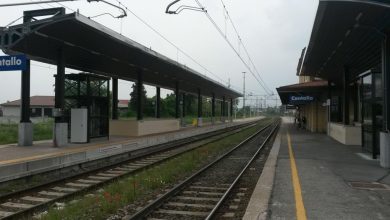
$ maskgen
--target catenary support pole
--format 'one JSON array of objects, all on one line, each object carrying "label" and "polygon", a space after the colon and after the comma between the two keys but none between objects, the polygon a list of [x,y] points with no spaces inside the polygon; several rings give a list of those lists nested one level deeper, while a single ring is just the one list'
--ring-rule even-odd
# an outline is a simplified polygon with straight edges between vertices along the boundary
[{"label": "catenary support pole", "polygon": [[246,94],[245,87],[245,76],[246,72],[242,72],[243,74],[243,118],[247,117],[246,116],[245,111],[245,102],[246,96],[245,92]]}]

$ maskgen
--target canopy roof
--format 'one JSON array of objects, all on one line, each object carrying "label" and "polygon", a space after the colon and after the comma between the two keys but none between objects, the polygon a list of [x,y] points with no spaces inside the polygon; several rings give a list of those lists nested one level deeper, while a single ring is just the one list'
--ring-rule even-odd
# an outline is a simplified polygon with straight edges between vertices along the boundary
[{"label": "canopy roof", "polygon": [[387,0],[320,0],[319,5],[307,51],[300,71],[300,75],[306,75],[315,76],[334,81],[339,81],[346,66],[352,75],[356,76],[363,72],[381,65],[381,47],[384,37],[384,33],[389,33],[390,27],[390,2]]},{"label": "canopy roof", "polygon": [[313,95],[320,94],[326,91],[326,90],[328,86],[328,81],[322,80],[316,80],[318,81],[313,81],[309,82],[294,84],[280,87],[276,89],[279,95],[282,102],[282,104],[291,104],[289,101],[289,97],[293,95]]},{"label": "canopy roof", "polygon": [[77,13],[71,14],[57,15],[53,17],[12,26],[5,28],[0,28],[0,47],[7,54],[15,54],[22,53],[27,55],[30,59],[42,62],[53,64],[57,64],[58,50],[61,48],[65,57],[66,63],[66,67],[111,77],[117,77],[121,79],[135,81],[137,78],[137,70],[143,70],[143,79],[146,84],[154,85],[169,89],[174,89],[177,82],[181,91],[196,94],[199,88],[202,95],[210,96],[214,93],[216,97],[236,98],[242,96],[239,92],[233,90],[203,75],[142,45],[94,21]]}]

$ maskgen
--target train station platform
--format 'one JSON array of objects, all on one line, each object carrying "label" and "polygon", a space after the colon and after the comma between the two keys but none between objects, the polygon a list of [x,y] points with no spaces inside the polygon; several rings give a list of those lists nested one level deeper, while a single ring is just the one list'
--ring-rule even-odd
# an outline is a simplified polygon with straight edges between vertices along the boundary
[{"label": "train station platform", "polygon": [[96,141],[86,144],[72,144],[62,147],[54,147],[52,140],[34,142],[34,146],[25,147],[21,147],[14,144],[4,145],[0,145],[0,183],[6,181],[35,174],[68,167],[76,166],[88,161],[96,161],[111,157],[110,161],[123,159],[121,155],[125,155],[133,157],[139,154],[145,153],[149,147],[174,141],[222,129],[233,126],[242,124],[263,118],[264,117],[257,117],[255,118],[250,118],[234,120],[234,122],[218,123],[213,125],[207,124],[201,127],[185,127],[178,131],[162,133],[137,137],[128,137],[114,136],[107,139]]},{"label": "train station platform", "polygon": [[283,118],[283,122],[265,166],[247,209],[244,219],[250,220],[257,219],[349,219],[353,220],[364,219],[390,219],[390,170],[380,167],[379,160],[373,160],[368,156],[364,155],[360,146],[350,146],[342,145],[325,134],[312,133],[301,129],[297,129],[290,118]]}]

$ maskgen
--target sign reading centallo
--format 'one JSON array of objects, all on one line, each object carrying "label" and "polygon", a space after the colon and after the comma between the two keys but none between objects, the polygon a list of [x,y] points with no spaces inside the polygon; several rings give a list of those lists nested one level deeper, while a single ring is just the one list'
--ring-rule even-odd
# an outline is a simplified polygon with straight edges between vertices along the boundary
[{"label": "sign reading centallo", "polygon": [[312,102],[316,99],[312,96],[306,95],[292,95],[290,96],[289,97],[289,103],[292,104],[303,104]]},{"label": "sign reading centallo", "polygon": [[0,71],[10,71],[21,70],[25,70],[26,68],[26,56],[22,55],[15,55],[13,56],[0,56]]}]

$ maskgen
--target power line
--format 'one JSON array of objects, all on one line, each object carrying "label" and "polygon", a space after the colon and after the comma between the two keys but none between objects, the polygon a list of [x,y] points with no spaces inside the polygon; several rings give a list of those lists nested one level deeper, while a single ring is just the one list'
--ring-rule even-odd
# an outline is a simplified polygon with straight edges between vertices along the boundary
[{"label": "power line", "polygon": [[185,56],[190,59],[190,60],[215,77],[219,80],[226,84],[228,84],[228,82],[209,70],[208,68],[201,64],[191,56],[168,39],[162,34],[148,23],[139,16],[136,14],[120,1],[119,0],[115,0],[119,3],[118,4],[125,8],[125,10],[132,14],[135,17],[142,23],[150,29],[156,34],[172,46],[179,51]]},{"label": "power line", "polygon": [[[139,16],[136,14],[120,1],[116,0],[118,4],[125,8],[126,11],[129,12],[135,17],[142,23],[167,42],[172,46],[179,51],[193,62],[218,79],[226,84],[228,84],[228,82],[224,80],[220,77],[201,64],[191,56],[168,39],[157,30]],[[69,7],[54,0],[53,3],[55,3],[60,5],[74,12],[75,12],[75,10]],[[38,2],[39,5],[45,3],[51,7],[53,7],[45,1],[41,3]],[[237,89],[239,89],[239,88],[233,85],[231,86]]]},{"label": "power line", "polygon": [[239,42],[242,46],[245,52],[249,59],[249,60],[253,67],[259,78],[264,84],[268,91],[272,93],[272,92],[266,84],[260,75],[259,71],[257,70],[256,66],[252,60],[251,56],[250,56],[248,51],[244,43],[243,42],[241,37],[234,23],[226,6],[223,1],[224,0],[220,0],[228,19],[230,22],[238,38]]},{"label": "power line", "polygon": [[[227,37],[223,32],[221,29],[210,15],[206,10],[202,11],[204,12],[206,16],[216,29],[219,33],[224,39],[246,67],[252,75],[264,90],[266,93],[270,93],[271,90],[267,87],[264,81],[260,80],[259,80],[258,76],[256,76],[249,65],[245,62],[243,58],[240,54],[234,47]],[[200,0],[195,0],[199,7],[202,8],[206,8],[198,1]]]}]

